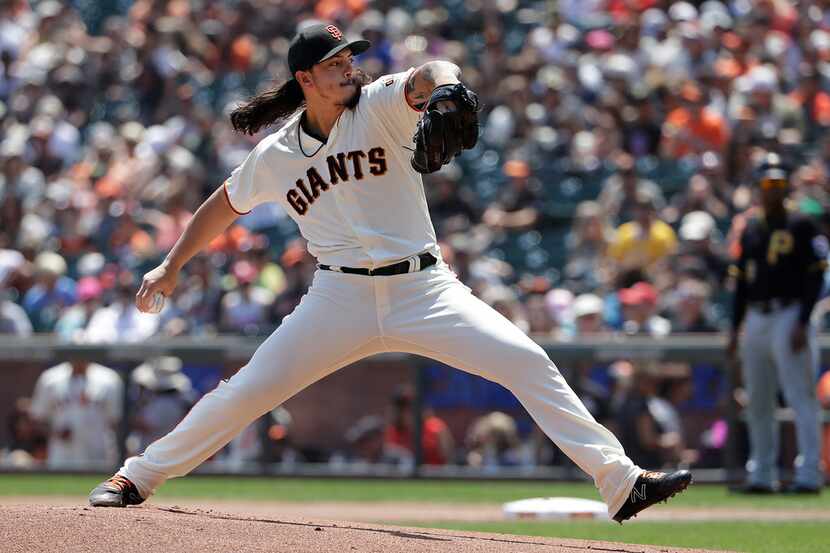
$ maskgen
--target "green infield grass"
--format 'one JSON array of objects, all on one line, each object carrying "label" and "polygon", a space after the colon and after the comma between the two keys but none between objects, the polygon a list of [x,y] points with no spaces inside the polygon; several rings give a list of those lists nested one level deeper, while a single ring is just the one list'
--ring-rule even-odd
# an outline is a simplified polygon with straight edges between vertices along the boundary
[{"label": "green infield grass", "polygon": [[[204,476],[195,475],[171,480],[159,489],[156,498],[206,498],[261,501],[400,501],[452,503],[498,503],[532,497],[561,496],[600,499],[598,493],[590,483],[554,483],[519,481],[461,481],[413,480],[268,478]],[[830,491],[818,496],[787,496],[755,497],[730,494],[724,486],[697,484],[669,502],[674,507],[701,508],[721,507],[779,509],[830,509]],[[43,495],[84,496],[106,476],[12,474],[0,474],[0,495]]]},{"label": "green infield grass", "polygon": [[573,522],[535,522],[459,523],[440,521],[434,523],[422,522],[401,525],[425,527],[550,537],[598,540],[638,544],[646,544],[759,553],[820,553],[829,551],[827,522],[688,522],[647,522],[639,521],[621,526],[610,525],[606,522],[577,521]]}]

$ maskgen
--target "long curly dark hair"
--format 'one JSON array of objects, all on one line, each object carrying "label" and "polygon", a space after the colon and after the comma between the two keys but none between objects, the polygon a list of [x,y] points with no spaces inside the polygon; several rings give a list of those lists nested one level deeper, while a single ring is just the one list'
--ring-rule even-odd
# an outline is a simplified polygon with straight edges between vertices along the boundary
[{"label": "long curly dark hair", "polygon": [[[235,131],[251,135],[255,134],[262,128],[288,118],[305,105],[305,97],[299,82],[292,78],[278,87],[266,91],[255,96],[235,109],[230,115],[231,124]],[[372,78],[360,69],[354,68],[352,78],[353,82],[361,87],[372,82]],[[360,97],[360,87],[358,93],[347,103],[346,107],[352,110],[356,107]]]}]

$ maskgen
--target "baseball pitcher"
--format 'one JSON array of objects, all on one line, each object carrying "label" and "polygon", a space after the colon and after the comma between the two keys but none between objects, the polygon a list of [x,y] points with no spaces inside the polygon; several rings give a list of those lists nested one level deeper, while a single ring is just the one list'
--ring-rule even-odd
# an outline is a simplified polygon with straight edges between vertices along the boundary
[{"label": "baseball pitcher", "polygon": [[626,456],[618,440],[589,414],[540,346],[502,316],[471,294],[442,260],[424,194],[421,173],[431,173],[477,142],[479,99],[459,81],[460,69],[450,62],[436,61],[370,82],[353,64],[353,57],[371,47],[367,40],[348,41],[336,26],[328,24],[306,25],[290,43],[288,58],[291,79],[278,88],[262,93],[230,114],[234,129],[251,134],[277,121],[281,127],[263,139],[217,191],[203,203],[164,262],[145,276],[135,301],[143,312],[157,308],[157,294],[171,295],[181,267],[238,217],[264,202],[279,202],[295,221],[319,263],[312,284],[298,306],[234,376],[203,397],[173,432],[151,444],[142,455],[128,459],[115,476],[91,491],[92,506],[121,506],[142,503],[168,478],[185,475],[226,444],[249,423],[319,379],[355,361],[380,352],[398,351],[425,356],[500,383],[513,392],[548,436],[592,478],[614,519],[620,522],[686,488],[692,479],[687,470],[669,474],[643,471]]}]

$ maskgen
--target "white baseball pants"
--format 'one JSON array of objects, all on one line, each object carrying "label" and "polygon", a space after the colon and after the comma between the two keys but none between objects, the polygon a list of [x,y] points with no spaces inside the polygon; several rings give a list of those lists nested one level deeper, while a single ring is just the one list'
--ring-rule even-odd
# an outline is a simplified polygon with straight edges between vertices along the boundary
[{"label": "white baseball pants", "polygon": [[743,340],[741,345],[742,373],[749,400],[746,411],[750,446],[750,455],[747,463],[748,481],[753,484],[771,486],[778,483],[779,427],[774,417],[778,404],[777,395],[780,384],[787,404],[795,413],[796,440],[799,454],[795,461],[795,483],[818,488],[824,482],[820,466],[821,437],[819,417],[820,409],[816,394],[816,380],[818,352],[814,327],[809,328],[807,346],[798,353],[793,352],[789,342],[792,330],[798,319],[800,306],[796,304],[766,314],[756,309],[748,309],[746,317]]},{"label": "white baseball pants", "polygon": [[149,445],[143,455],[128,459],[118,473],[132,480],[145,499],[168,478],[185,475],[225,445],[255,419],[319,379],[362,358],[381,352],[399,351],[425,356],[499,383],[513,392],[544,432],[593,480],[612,515],[623,505],[641,471],[625,454],[616,437],[593,419],[540,346],[500,314],[470,293],[443,262],[422,271],[393,276],[372,277],[318,270],[308,291],[292,314],[259,347],[248,364],[201,399],[171,433]]}]

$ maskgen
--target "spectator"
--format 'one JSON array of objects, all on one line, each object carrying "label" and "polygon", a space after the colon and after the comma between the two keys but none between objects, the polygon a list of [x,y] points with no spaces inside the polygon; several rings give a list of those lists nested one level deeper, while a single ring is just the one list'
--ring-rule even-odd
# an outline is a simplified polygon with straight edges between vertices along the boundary
[{"label": "spectator", "polygon": [[465,442],[467,450],[466,462],[470,466],[485,469],[492,469],[497,467],[514,466],[521,464],[520,442],[516,425],[514,419],[505,413],[496,411],[478,418],[470,425]]},{"label": "spectator", "polygon": [[472,233],[457,233],[448,237],[448,243],[441,243],[442,254],[448,264],[458,276],[460,280],[471,288],[477,296],[482,297],[485,290],[490,286],[502,286],[514,279],[514,269],[511,265],[484,252],[491,239],[488,232],[477,232],[475,228]]},{"label": "spectator", "polygon": [[253,235],[251,238],[251,243],[249,255],[249,260],[253,265],[258,276],[256,281],[257,285],[275,295],[282,293],[286,288],[287,284],[284,270],[280,265],[272,260],[272,255],[270,251],[268,238],[263,235]]},{"label": "spectator", "polygon": [[612,231],[609,227],[601,206],[597,202],[589,201],[578,204],[571,230],[566,239],[566,246],[568,256],[564,271],[566,277],[572,288],[581,287],[592,289],[606,284],[610,278],[610,269],[607,265],[607,259],[606,254]]},{"label": "spectator", "polygon": [[696,211],[704,212],[719,220],[725,220],[729,214],[728,206],[718,198],[709,180],[703,175],[698,173],[692,176],[685,192],[674,197],[672,205],[663,211],[663,218],[670,223],[676,223],[689,213]]},{"label": "spectator", "polygon": [[147,445],[171,431],[187,413],[195,401],[190,380],[181,370],[182,361],[175,357],[159,357],[148,360],[132,371],[131,380],[137,387],[134,408],[134,418],[131,425],[132,430],[131,449],[133,455],[143,452]]},{"label": "spectator", "polygon": [[75,469],[96,466],[100,468],[110,467],[117,461],[116,433],[115,428],[122,414],[122,381],[116,372],[104,366],[78,359],[54,366],[43,372],[38,379],[33,393],[30,412],[32,417],[48,428],[48,451],[47,460],[49,468]]},{"label": "spectator", "polygon": [[26,313],[22,307],[6,298],[6,291],[0,283],[0,334],[5,334],[23,337],[30,336],[33,331],[32,326]]},{"label": "spectator", "polygon": [[24,213],[23,208],[25,202],[35,200],[44,193],[45,186],[43,173],[36,168],[28,165],[24,160],[25,143],[19,134],[26,131],[22,129],[16,134],[11,128],[5,139],[0,145],[0,199],[0,216],[4,222],[4,231],[8,233],[9,238],[19,236],[20,229]]},{"label": "spectator", "polygon": [[277,297],[272,306],[272,319],[279,321],[292,312],[304,294],[313,274],[316,269],[314,258],[308,253],[304,242],[298,238],[287,245],[280,259],[282,267],[285,273],[286,283],[285,290]]},{"label": "spectator", "polygon": [[545,295],[540,293],[532,293],[525,299],[525,309],[527,313],[528,327],[528,333],[537,335],[550,337],[554,336],[559,326],[558,322],[552,315],[548,307],[546,300]]},{"label": "spectator", "polygon": [[672,254],[677,250],[677,238],[672,228],[657,217],[654,197],[642,190],[637,192],[635,215],[634,220],[618,227],[609,247],[608,254],[610,258],[618,264],[620,271],[640,270],[645,271],[654,270]]},{"label": "spectator", "polygon": [[[349,446],[349,452],[346,460],[355,466],[390,465],[402,468],[410,468],[413,462],[412,455],[409,447],[403,447],[393,443],[384,443],[385,425],[384,418],[376,415],[364,416],[350,427],[345,436]],[[339,457],[334,457],[331,462],[337,463],[343,460]]]},{"label": "spectator", "polygon": [[604,212],[607,219],[617,225],[631,221],[635,218],[638,206],[638,197],[641,193],[651,196],[654,208],[659,211],[664,208],[665,202],[662,193],[655,183],[649,180],[641,178],[637,175],[635,160],[630,154],[619,154],[616,160],[616,172],[604,182],[598,201]]},{"label": "spectator", "polygon": [[706,279],[714,286],[720,286],[724,281],[728,267],[728,259],[726,253],[715,240],[716,224],[711,215],[703,211],[695,211],[687,214],[682,219],[679,232],[680,243],[676,265],[681,266],[686,259],[693,259],[703,264],[706,271]]},{"label": "spectator", "polygon": [[47,457],[47,442],[46,435],[42,427],[31,417],[31,400],[27,397],[21,397],[16,400],[13,409],[6,420],[10,439],[7,447],[0,451],[0,465],[8,466],[16,468],[33,468],[44,463]]},{"label": "spectator", "polygon": [[[830,410],[830,371],[826,371],[819,380],[817,387],[817,396],[823,410]],[[830,469],[830,422],[823,422],[823,443],[822,462],[824,467],[825,475]]]},{"label": "spectator", "polygon": [[572,308],[576,336],[581,337],[601,334],[608,331],[603,319],[604,306],[603,301],[600,297],[594,294],[582,294],[575,298]]},{"label": "spectator", "polygon": [[671,437],[665,441],[675,445],[668,453],[669,465],[674,466],[678,465],[687,467],[696,462],[701,457],[697,449],[689,448],[682,422],[682,411],[694,394],[694,383],[690,374],[690,367],[685,363],[663,365],[662,370],[663,378],[657,396],[650,401],[649,409],[658,423]]},{"label": "spectator", "polygon": [[124,342],[142,342],[156,333],[160,319],[153,314],[143,313],[138,310],[134,302],[134,297],[136,290],[136,283],[132,274],[122,270],[118,275],[114,292],[115,296],[109,306],[98,308],[91,317],[84,333],[85,339],[93,343]]},{"label": "spectator", "polygon": [[291,415],[283,406],[278,406],[248,426],[229,443],[227,456],[222,461],[232,470],[239,470],[244,469],[246,464],[255,463],[269,464],[278,463],[286,467],[291,465],[301,460],[300,453],[293,447],[291,428],[294,420]]},{"label": "spectator", "polygon": [[714,152],[708,151],[701,156],[698,166],[698,174],[702,175],[707,181],[712,191],[713,196],[730,210],[735,209],[733,202],[733,196],[735,192],[735,187],[727,178],[726,169],[721,156]]},{"label": "spectator", "polygon": [[[395,392],[390,406],[389,417],[384,433],[384,448],[393,451],[398,448],[412,452],[414,440],[413,435],[413,412],[414,390],[409,386],[402,386]],[[422,428],[422,441],[423,463],[429,465],[445,465],[454,463],[454,440],[445,422],[425,408],[423,413]]]},{"label": "spectator", "polygon": [[622,145],[625,152],[629,154],[636,160],[647,156],[658,156],[662,132],[658,116],[656,112],[654,99],[649,96],[647,90],[643,88],[632,88],[630,99],[630,104],[624,108],[621,115],[623,119],[622,130]]},{"label": "spectator", "polygon": [[493,229],[520,230],[532,227],[538,223],[540,216],[538,185],[531,177],[531,170],[529,165],[525,160],[513,159],[504,163],[503,170],[504,175],[508,177],[508,184],[503,189],[496,200],[483,214],[482,221]]},{"label": "spectator", "polygon": [[525,309],[518,296],[511,288],[503,285],[491,285],[484,288],[481,293],[481,299],[490,306],[525,332],[529,332],[530,326]]},{"label": "spectator", "polygon": [[623,331],[628,335],[645,334],[655,337],[664,337],[671,332],[671,323],[666,319],[656,314],[659,297],[658,293],[654,286],[646,282],[639,282],[628,288],[620,290],[618,294],[623,314]]},{"label": "spectator", "polygon": [[698,280],[686,279],[681,281],[674,295],[675,304],[672,313],[671,327],[673,333],[713,333],[719,330],[711,320],[710,289],[706,283]]},{"label": "spectator", "polygon": [[437,223],[436,230],[439,236],[467,230],[479,221],[480,216],[472,192],[461,183],[461,170],[455,165],[449,165],[426,179],[425,186],[429,196],[430,213]]},{"label": "spectator", "polygon": [[805,142],[815,142],[830,126],[830,95],[822,87],[822,76],[816,68],[809,64],[803,64],[800,68],[798,85],[789,95],[791,102],[801,108],[801,118],[805,121],[806,129]]},{"label": "spectator", "polygon": [[55,327],[55,333],[67,341],[72,341],[76,336],[85,332],[86,327],[93,315],[101,306],[100,300],[103,294],[103,288],[98,278],[94,276],[85,276],[79,280],[76,289],[78,303],[63,312]]},{"label": "spectator", "polygon": [[241,334],[262,334],[266,332],[268,319],[268,309],[273,301],[273,295],[267,290],[254,284],[258,275],[256,267],[248,261],[241,260],[236,262],[233,267],[233,274],[238,284],[238,289],[227,294],[222,301],[221,329],[226,332]]},{"label": "spectator", "polygon": [[722,117],[705,106],[704,98],[699,86],[691,82],[687,82],[681,88],[679,96],[681,101],[681,106],[672,111],[667,117],[663,127],[663,137],[662,150],[664,155],[678,158],[692,154],[700,155],[709,150],[724,155],[729,137],[728,126]]},{"label": "spectator", "polygon": [[66,277],[67,267],[65,260],[59,254],[47,251],[39,254],[35,260],[36,284],[28,290],[23,299],[23,306],[29,317],[36,332],[52,332],[62,309],[75,303],[75,283],[70,278]]},{"label": "spectator", "polygon": [[677,464],[679,451],[682,442],[678,430],[676,413],[665,401],[658,401],[659,369],[654,363],[638,366],[633,375],[633,385],[616,416],[620,429],[620,441],[627,453],[636,464],[658,467]]},{"label": "spectator", "polygon": [[779,77],[775,69],[768,65],[760,65],[755,67],[743,77],[741,83],[744,94],[735,96],[733,104],[733,114],[743,109],[749,109],[755,116],[755,133],[760,137],[767,138],[771,136],[775,138],[782,129],[792,129],[798,132],[799,141],[804,134],[805,126],[800,109],[791,98],[779,92]]}]

